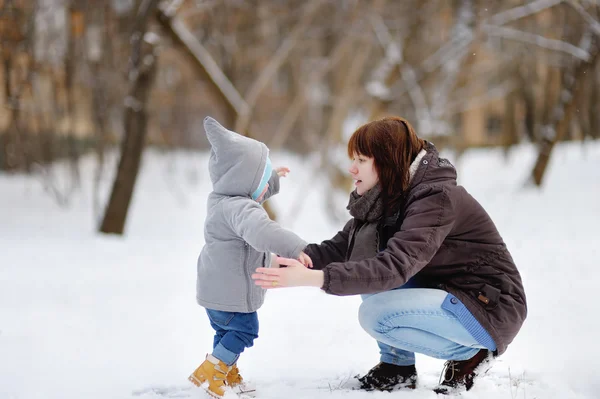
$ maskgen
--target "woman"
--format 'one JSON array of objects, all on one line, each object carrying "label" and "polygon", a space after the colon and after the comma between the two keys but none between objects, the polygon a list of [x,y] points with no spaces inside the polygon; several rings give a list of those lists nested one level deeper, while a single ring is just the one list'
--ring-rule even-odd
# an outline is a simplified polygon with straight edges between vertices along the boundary
[{"label": "woman", "polygon": [[368,390],[389,390],[416,387],[415,352],[447,360],[438,393],[459,389],[471,390],[476,376],[488,371],[491,359],[503,353],[519,331],[528,311],[520,275],[504,242],[486,211],[463,187],[457,185],[455,168],[448,160],[441,158],[433,145],[417,137],[411,125],[402,118],[390,117],[365,124],[355,131],[348,144],[348,153],[352,161],[350,169],[356,188],[351,194],[348,209],[352,218],[335,237],[320,244],[310,244],[304,251],[312,258],[314,269],[307,269],[294,259],[278,258],[279,263],[288,267],[279,269],[259,268],[253,276],[256,284],[266,288],[301,286],[315,286],[332,295],[364,294],[359,311],[359,321],[363,329],[378,341],[382,361],[359,379],[362,388]]}]

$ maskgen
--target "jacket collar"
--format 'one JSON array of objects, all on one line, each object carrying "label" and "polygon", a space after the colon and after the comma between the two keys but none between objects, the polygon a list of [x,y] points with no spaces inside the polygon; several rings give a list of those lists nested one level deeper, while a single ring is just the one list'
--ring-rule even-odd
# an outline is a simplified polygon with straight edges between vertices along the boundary
[{"label": "jacket collar", "polygon": [[431,142],[425,141],[425,148],[426,154],[419,159],[419,157],[417,157],[411,166],[411,171],[415,162],[416,171],[412,177],[409,187],[409,192],[417,186],[423,183],[435,183],[450,182],[455,185],[457,177],[456,171],[453,165],[448,160],[439,158],[439,154],[435,146]]},{"label": "jacket collar", "polygon": [[427,152],[424,147],[417,155],[415,159],[411,164],[409,170],[409,183],[413,181],[414,176],[415,176],[421,161],[427,154]]}]

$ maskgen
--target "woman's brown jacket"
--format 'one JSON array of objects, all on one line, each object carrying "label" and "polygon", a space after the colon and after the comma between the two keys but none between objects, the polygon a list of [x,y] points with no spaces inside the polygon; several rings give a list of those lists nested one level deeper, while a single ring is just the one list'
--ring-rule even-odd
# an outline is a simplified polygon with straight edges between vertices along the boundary
[{"label": "woman's brown jacket", "polygon": [[312,259],[316,269],[323,269],[325,278],[322,289],[331,295],[349,295],[381,292],[403,286],[409,279],[420,287],[443,289],[459,298],[473,315],[495,340],[498,354],[502,354],[521,328],[527,313],[526,297],[520,275],[506,246],[491,218],[479,203],[461,186],[457,185],[455,167],[448,161],[440,157],[434,146],[428,142],[426,148],[427,154],[421,159],[418,169],[413,177],[402,208],[390,224],[390,217],[381,222],[378,230],[382,249],[375,257],[360,261],[348,261],[353,247],[352,236],[358,222],[352,218],[335,237],[320,244],[311,244],[304,250]]}]

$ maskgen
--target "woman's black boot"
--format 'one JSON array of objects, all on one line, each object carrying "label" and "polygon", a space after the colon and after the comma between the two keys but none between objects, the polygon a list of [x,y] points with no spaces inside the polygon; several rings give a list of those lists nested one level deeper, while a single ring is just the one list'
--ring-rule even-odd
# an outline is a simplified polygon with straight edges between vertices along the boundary
[{"label": "woman's black boot", "polygon": [[415,365],[402,366],[381,362],[375,366],[365,375],[357,379],[361,382],[360,389],[370,391],[374,390],[389,391],[406,388],[411,389],[415,389],[416,385],[417,375]]}]

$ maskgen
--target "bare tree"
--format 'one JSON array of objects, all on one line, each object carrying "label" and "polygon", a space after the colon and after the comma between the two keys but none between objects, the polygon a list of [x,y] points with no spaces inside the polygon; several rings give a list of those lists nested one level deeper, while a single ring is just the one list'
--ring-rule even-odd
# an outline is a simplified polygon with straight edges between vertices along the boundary
[{"label": "bare tree", "polygon": [[591,37],[589,30],[581,41],[585,42],[581,45],[590,53],[590,57],[587,61],[579,60],[573,62],[571,67],[565,71],[564,83],[557,103],[554,109],[550,123],[545,127],[540,145],[537,159],[532,172],[532,178],[534,183],[538,186],[542,184],[543,178],[553,149],[556,143],[566,135],[571,123],[573,115],[577,106],[577,98],[584,92],[584,85],[587,80],[585,77],[593,71],[600,53],[598,46],[598,40]]},{"label": "bare tree", "polygon": [[[58,63],[42,59],[29,69],[29,75],[17,74],[14,54],[26,52],[28,11],[25,0],[5,0],[0,6],[3,85],[5,102],[0,119],[9,123],[0,134],[3,167],[27,168],[28,158],[40,157],[44,179],[57,198],[66,199],[72,187],[59,189],[51,166],[42,166],[60,156],[71,160],[74,184],[77,180],[77,161],[82,141],[94,143],[99,166],[95,177],[97,207],[104,152],[117,137],[123,136],[118,172],[100,229],[122,233],[145,141],[175,147],[187,143],[206,145],[198,138],[199,112],[213,113],[233,129],[268,143],[273,151],[286,146],[300,152],[320,152],[319,173],[329,179],[332,196],[347,190],[347,178],[341,157],[349,121],[356,123],[398,113],[412,121],[420,135],[441,145],[503,145],[508,149],[523,139],[540,142],[540,155],[535,174],[542,175],[554,143],[563,139],[598,136],[600,121],[600,89],[594,84],[600,73],[596,47],[580,42],[581,37],[599,35],[598,4],[573,0],[528,0],[505,2],[478,0],[419,0],[393,1],[301,0],[252,2],[228,1],[197,2],[189,0],[151,1],[110,1],[52,0],[41,3],[51,19],[60,14],[68,17],[57,26],[44,22],[62,41]],[[153,48],[145,39],[153,16],[159,20],[162,47],[186,57],[161,58],[157,67]],[[184,70],[176,86],[158,85],[151,91],[154,69],[164,66]],[[496,122],[495,133],[486,131],[486,117]],[[41,83],[49,78],[53,95]],[[159,83],[169,74],[162,70]],[[129,58],[129,74],[123,74]]]},{"label": "bare tree", "polygon": [[117,172],[110,197],[100,229],[102,233],[123,234],[125,224],[139,169],[147,132],[148,117],[146,108],[156,69],[155,38],[148,30],[148,22],[157,10],[158,0],[142,0],[137,13],[131,38],[132,43],[128,74],[130,87],[129,92],[124,104],[126,108],[124,122],[125,135],[121,147],[121,154]]},{"label": "bare tree", "polygon": [[22,96],[25,90],[31,89],[31,74],[22,72],[24,55],[30,62],[32,59],[31,55],[33,17],[35,13],[35,6],[28,10],[19,6],[15,0],[5,0],[0,7],[0,54],[4,78],[2,85],[8,113],[8,125],[5,131],[0,133],[0,169],[13,169],[24,168],[29,169],[31,165],[31,160],[28,156],[27,139],[27,132],[23,125],[22,114]]},{"label": "bare tree", "polygon": [[244,100],[238,91],[207,49],[200,43],[181,18],[176,15],[177,11],[177,6],[159,8],[158,13],[158,19],[165,29],[190,55],[200,69],[204,78],[208,80],[212,92],[216,98],[221,98],[229,114],[237,115],[247,106]]},{"label": "bare tree", "polygon": [[316,14],[319,10],[324,0],[312,0],[308,2],[301,18],[297,24],[281,44],[277,50],[270,58],[266,66],[249,88],[244,102],[244,106],[238,114],[238,118],[235,126],[235,130],[243,134],[248,128],[252,115],[253,110],[260,95],[270,81],[274,79],[276,73],[298,43],[300,38],[307,30]]}]

